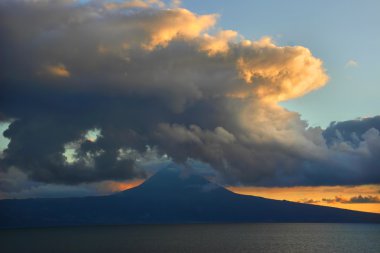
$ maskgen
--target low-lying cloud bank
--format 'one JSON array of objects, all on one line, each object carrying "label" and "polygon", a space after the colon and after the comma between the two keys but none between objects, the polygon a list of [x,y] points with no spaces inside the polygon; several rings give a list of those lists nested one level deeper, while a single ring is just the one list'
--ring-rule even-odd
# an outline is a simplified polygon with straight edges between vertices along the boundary
[{"label": "low-lying cloud bank", "polygon": [[307,199],[303,199],[298,202],[300,202],[310,204],[315,204],[323,202],[330,204],[340,203],[347,204],[359,204],[376,203],[380,203],[380,198],[377,196],[373,195],[369,195],[365,196],[363,195],[360,195],[349,198],[347,198],[340,196],[335,196],[335,198],[322,198],[321,200]]},{"label": "low-lying cloud bank", "polygon": [[344,198],[340,196],[336,196],[333,199],[323,198],[322,201],[331,204],[335,203],[352,204],[356,204],[375,203],[380,203],[380,199],[379,197],[370,195],[366,196],[359,195],[349,198]]},{"label": "low-lying cloud bank", "polygon": [[[160,1],[127,1],[123,2],[93,1],[84,4],[74,0],[40,1],[18,0],[6,0],[0,2],[0,52],[3,62],[0,72],[0,120],[12,122],[3,135],[11,140],[0,161],[2,175],[6,178],[12,167],[20,171],[33,181],[60,184],[76,184],[146,177],[146,165],[168,160],[185,165],[191,160],[208,164],[228,184],[263,185],[267,186],[380,184],[380,116],[332,124],[325,130],[308,126],[298,113],[288,111],[280,106],[278,102],[299,97],[325,85],[328,79],[321,61],[313,56],[307,48],[300,46],[277,46],[269,37],[254,42],[233,31],[216,29],[218,14],[200,15],[179,7],[171,7]],[[85,138],[95,128],[100,134],[94,139]],[[67,155],[68,147],[72,147],[71,156]]]}]

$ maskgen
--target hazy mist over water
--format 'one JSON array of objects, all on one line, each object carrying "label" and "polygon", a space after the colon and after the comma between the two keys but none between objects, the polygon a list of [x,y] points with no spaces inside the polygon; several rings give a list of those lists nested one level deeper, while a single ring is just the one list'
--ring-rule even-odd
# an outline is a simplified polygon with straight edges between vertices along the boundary
[{"label": "hazy mist over water", "polygon": [[360,252],[375,253],[380,252],[380,224],[297,224],[209,224],[187,225],[140,225],[118,226],[90,227],[49,228],[33,229],[10,229],[0,230],[0,251],[4,253],[13,252],[17,253],[30,252],[60,252],[64,253],[73,252],[89,253],[100,252],[144,252],[181,253],[194,252],[198,253],[205,252],[231,253],[254,252],[327,252],[345,253],[350,252],[356,253]]}]

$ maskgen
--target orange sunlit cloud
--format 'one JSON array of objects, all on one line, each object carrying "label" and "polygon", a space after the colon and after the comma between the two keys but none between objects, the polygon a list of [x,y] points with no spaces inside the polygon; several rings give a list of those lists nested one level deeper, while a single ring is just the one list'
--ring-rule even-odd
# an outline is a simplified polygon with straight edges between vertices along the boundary
[{"label": "orange sunlit cloud", "polygon": [[71,74],[70,73],[67,69],[63,64],[60,64],[56,65],[52,65],[46,66],[46,69],[49,74],[53,76],[59,77],[63,77],[65,78],[70,77]]},{"label": "orange sunlit cloud", "polygon": [[110,193],[111,192],[118,192],[130,189],[138,186],[144,182],[144,180],[142,179],[135,179],[137,180],[123,181],[124,182],[107,181],[100,184],[99,189],[100,192]]}]

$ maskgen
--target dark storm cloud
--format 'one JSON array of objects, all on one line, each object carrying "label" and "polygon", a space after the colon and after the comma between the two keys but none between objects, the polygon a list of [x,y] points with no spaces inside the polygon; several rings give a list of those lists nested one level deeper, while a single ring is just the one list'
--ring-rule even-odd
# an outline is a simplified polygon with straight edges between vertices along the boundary
[{"label": "dark storm cloud", "polygon": [[363,134],[372,128],[380,131],[380,116],[376,116],[371,118],[365,118],[356,120],[352,120],[341,122],[335,122],[331,123],[329,127],[323,132],[323,135],[326,140],[326,143],[331,146],[336,142],[345,141],[351,143],[357,147],[363,139]]},{"label": "dark storm cloud", "polygon": [[[123,179],[133,177],[143,176],[143,173],[135,170],[133,160],[117,160],[117,149],[113,146],[106,146],[103,153],[101,148],[92,149],[89,141],[85,141],[81,144],[80,155],[84,158],[73,164],[68,164],[63,156],[64,150],[63,144],[67,143],[74,139],[79,139],[83,133],[82,129],[86,129],[86,122],[80,122],[84,125],[74,122],[75,118],[62,115],[57,116],[42,114],[37,115],[35,113],[32,118],[25,118],[14,121],[4,135],[11,139],[2,162],[6,166],[15,166],[22,169],[32,178],[39,181],[63,183],[77,183],[90,181],[99,181],[109,179]],[[91,166],[86,165],[91,160]]]},{"label": "dark storm cloud", "polygon": [[[369,128],[357,133],[359,139],[355,146],[350,144],[351,140],[330,138],[330,129],[309,128],[297,113],[288,111],[277,104],[281,101],[301,96],[324,85],[327,80],[321,61],[313,56],[306,47],[278,47],[268,37],[257,41],[246,40],[233,31],[221,31],[213,36],[206,32],[216,24],[217,15],[197,15],[185,9],[177,8],[171,9],[152,6],[146,0],[142,6],[131,6],[128,1],[120,5],[110,5],[103,1],[95,1],[85,4],[67,0],[54,1],[1,1],[0,6],[1,54],[5,63],[1,65],[0,112],[4,120],[14,120],[4,135],[11,140],[1,162],[1,170],[5,172],[14,167],[24,172],[30,179],[43,182],[69,184],[144,177],[144,171],[138,162],[154,148],[158,160],[164,154],[178,164],[185,164],[191,159],[208,164],[223,176],[225,182],[262,185],[318,185],[379,183],[379,174],[374,162],[379,151],[378,144],[379,134],[376,128]],[[85,136],[90,129],[100,129],[101,135],[95,140],[87,140]],[[64,154],[70,145],[75,151],[71,160]]]}]

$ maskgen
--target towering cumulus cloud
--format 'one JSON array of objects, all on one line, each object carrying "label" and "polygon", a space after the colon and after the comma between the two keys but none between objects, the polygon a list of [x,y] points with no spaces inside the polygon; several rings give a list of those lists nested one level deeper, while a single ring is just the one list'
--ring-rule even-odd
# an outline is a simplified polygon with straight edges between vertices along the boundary
[{"label": "towering cumulus cloud", "polygon": [[380,183],[380,173],[376,165],[380,156],[379,119],[369,119],[333,124],[326,130],[308,127],[296,112],[290,112],[279,106],[278,102],[299,97],[323,86],[328,80],[320,60],[314,57],[308,49],[300,46],[278,46],[269,38],[251,42],[235,31],[215,29],[218,15],[200,15],[174,5],[168,6],[160,1],[127,1],[123,2],[58,0],[54,1],[5,0],[0,2],[0,53],[2,59],[0,81],[0,111],[3,121],[12,122],[4,135],[11,140],[1,159],[2,176],[16,168],[31,180],[50,183],[73,184],[145,177],[144,167],[138,162],[148,158],[154,160],[164,156],[179,164],[197,161],[207,164],[229,183],[241,183],[249,185],[312,185]]}]

